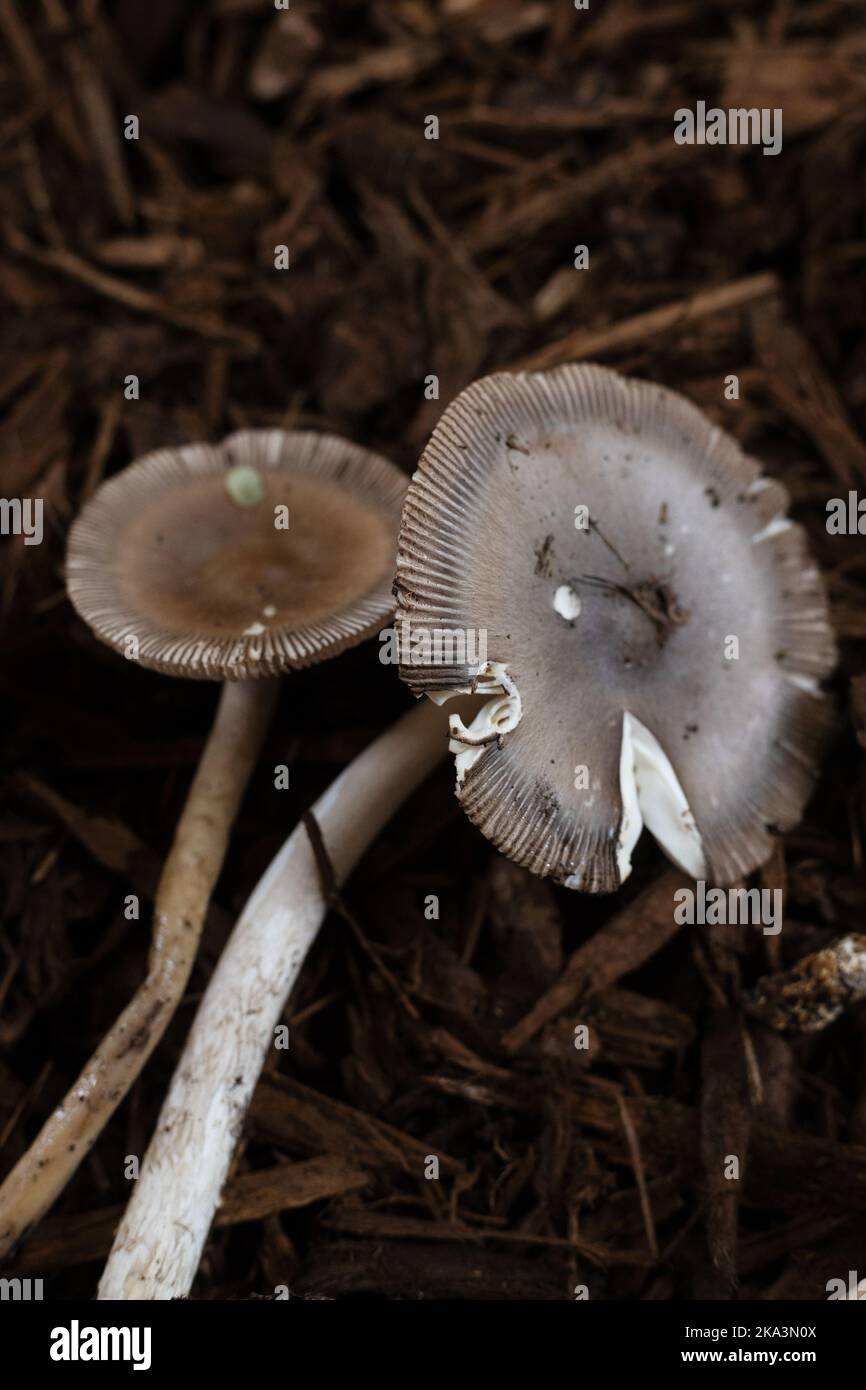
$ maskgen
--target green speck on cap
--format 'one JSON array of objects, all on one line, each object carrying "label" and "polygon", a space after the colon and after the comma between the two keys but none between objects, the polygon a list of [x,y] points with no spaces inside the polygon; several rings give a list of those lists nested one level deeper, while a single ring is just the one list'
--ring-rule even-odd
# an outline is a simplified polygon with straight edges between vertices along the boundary
[{"label": "green speck on cap", "polygon": [[227,472],[225,481],[227,491],[231,500],[240,507],[253,507],[262,501],[264,493],[262,482],[259,472],[253,467],[246,465],[236,465]]}]

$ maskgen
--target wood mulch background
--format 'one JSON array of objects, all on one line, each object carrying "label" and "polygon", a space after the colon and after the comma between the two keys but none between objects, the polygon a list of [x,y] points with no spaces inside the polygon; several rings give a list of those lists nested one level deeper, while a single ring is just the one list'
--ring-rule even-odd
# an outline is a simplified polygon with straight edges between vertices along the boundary
[{"label": "wood mulch background", "polygon": [[[826,573],[841,647],[838,736],[809,812],[755,882],[786,889],[787,925],[778,939],[749,928],[671,928],[668,868],[646,836],[624,892],[598,901],[552,888],[502,860],[461,815],[444,765],[381,837],[346,890],[353,911],[415,1008],[407,1011],[339,916],[329,917],[286,1013],[293,1043],[263,1078],[193,1296],[208,1300],[271,1295],[278,1284],[303,1297],[566,1299],[583,1282],[595,1299],[824,1298],[827,1279],[866,1269],[866,1021],[862,1005],[818,1035],[785,1039],[743,1015],[742,990],[863,923],[866,693],[851,682],[864,669],[866,545],[825,531],[826,500],[866,486],[866,201],[866,34],[861,0],[608,0],[583,13],[561,0],[297,0],[282,14],[267,0],[0,0],[0,493],[46,500],[45,543],[0,542],[0,1169],[15,1162],[143,975],[149,924],[123,918],[124,895],[151,892],[215,705],[215,688],[139,671],[97,644],[65,601],[61,567],[67,522],[105,476],[152,447],[268,424],[332,429],[411,467],[441,409],[468,381],[496,367],[592,358],[684,391],[784,481]],[[9,1267],[43,1276],[50,1298],[91,1296],[127,1188],[123,1156],[143,1152],[192,1014],[234,915],[289,829],[340,768],[411,701],[373,644],[285,682],[274,729],[243,807],[188,998],[142,1078],[56,1207]],[[697,103],[784,109],[784,152],[675,145],[672,112]],[[742,1155],[741,1182],[719,1180],[719,1154]],[[596,1044],[588,1055],[571,1046],[575,1023],[589,1022]],[[292,764],[292,791],[274,791],[275,763]],[[423,1177],[427,1153],[442,1156],[439,1182]],[[590,246],[590,270],[572,268],[577,243]],[[274,269],[275,245],[290,247],[291,269]],[[426,895],[440,896],[440,920],[424,920]],[[140,401],[123,399],[127,375],[140,377]],[[727,374],[739,375],[740,400],[724,400]],[[140,117],[140,139],[122,138],[127,115]],[[440,400],[424,400],[427,375],[439,376]],[[440,118],[439,140],[423,138],[428,115]]]}]

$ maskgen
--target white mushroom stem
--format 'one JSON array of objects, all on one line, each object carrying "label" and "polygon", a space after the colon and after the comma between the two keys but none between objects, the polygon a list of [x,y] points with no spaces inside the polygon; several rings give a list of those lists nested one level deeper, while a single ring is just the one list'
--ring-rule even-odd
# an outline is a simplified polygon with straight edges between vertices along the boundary
[{"label": "white mushroom stem", "polygon": [[[199,1007],[99,1286],[99,1299],[163,1300],[186,1296],[194,1279],[245,1114],[288,997],[328,908],[308,832],[301,824],[292,833],[252,893],[224,951]],[[312,807],[338,884],[342,882],[398,806],[446,754],[447,715],[426,699],[355,759]]]},{"label": "white mushroom stem", "polygon": [[176,1010],[192,970],[211,893],[223,863],[229,834],[271,718],[277,687],[275,680],[254,680],[223,685],[216,718],[191,787],[156,892],[148,973],[142,985],[108,1032],[70,1090],[0,1187],[0,1257],[15,1245],[55,1201],[142,1070]]}]

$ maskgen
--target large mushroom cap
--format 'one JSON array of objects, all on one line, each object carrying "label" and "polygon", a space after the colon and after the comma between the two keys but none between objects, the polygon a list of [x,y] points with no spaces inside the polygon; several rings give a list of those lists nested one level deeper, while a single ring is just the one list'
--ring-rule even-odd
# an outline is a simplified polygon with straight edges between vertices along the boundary
[{"label": "large mushroom cap", "polygon": [[459,795],[469,817],[503,852],[537,873],[588,891],[611,891],[629,872],[631,850],[644,823],[685,871],[724,885],[753,870],[771,852],[772,832],[797,822],[811,788],[830,715],[817,682],[832,670],[835,656],[822,584],[800,528],[784,518],[788,494],[689,402],[666,389],[581,364],[541,374],[497,374],[472,384],[444,411],[406,495],[398,546],[397,592],[402,676],[418,695],[477,688],[495,696],[468,729],[452,720]]},{"label": "large mushroom cap", "polygon": [[106,482],[86,506],[70,531],[67,558],[67,587],[74,606],[100,639],[149,668],[180,676],[221,680],[268,676],[330,657],[374,633],[393,610],[390,580],[405,479],[392,463],[341,438],[315,432],[239,431],[215,447],[201,444],[151,453]]}]

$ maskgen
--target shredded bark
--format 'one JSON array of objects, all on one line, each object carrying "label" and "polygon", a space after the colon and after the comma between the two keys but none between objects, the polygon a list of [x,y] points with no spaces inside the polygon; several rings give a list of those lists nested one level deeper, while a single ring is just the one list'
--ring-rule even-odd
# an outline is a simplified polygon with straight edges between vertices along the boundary
[{"label": "shredded bark", "polygon": [[[145,973],[154,888],[215,708],[214,688],[143,672],[99,646],[66,603],[61,569],[67,524],[105,479],[143,452],[252,426],[331,430],[388,455],[409,473],[446,403],[480,374],[591,359],[682,391],[784,484],[827,582],[840,649],[838,737],[806,815],[749,885],[783,893],[783,931],[676,924],[672,896],[684,880],[643,836],[630,880],[615,898],[592,900],[533,878],[500,858],[461,813],[443,765],[379,838],[333,906],[285,1014],[289,1047],[274,1050],[258,1088],[193,1296],[204,1300],[272,1295],[277,1284],[304,1298],[559,1300],[585,1282],[592,1298],[826,1298],[826,1284],[866,1259],[866,1010],[838,953],[866,919],[866,514],[860,531],[857,489],[866,489],[866,220],[862,189],[866,55],[856,3],[604,3],[579,12],[567,3],[311,0],[282,11],[259,0],[86,0],[76,5],[0,1],[0,495],[44,502],[43,543],[0,536],[0,1179],[15,1165]],[[286,835],[343,766],[407,707],[407,694],[372,644],[289,678],[233,835],[187,995],[154,1057],[53,1210],[3,1269],[38,1273],[49,1299],[90,1298],[129,1186],[127,1158],[143,1155],[190,1019],[233,919]],[[783,150],[674,143],[673,113],[696,104],[784,109]],[[658,588],[630,597],[673,642],[680,597]],[[827,503],[854,501],[849,534],[828,531]],[[307,821],[327,893],[327,852]],[[291,788],[275,788],[274,767],[286,763]],[[587,244],[589,268],[575,269],[575,246]],[[551,565],[542,534],[534,561]]]}]

